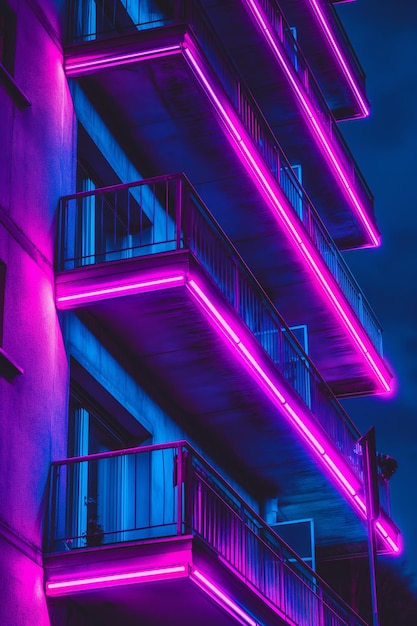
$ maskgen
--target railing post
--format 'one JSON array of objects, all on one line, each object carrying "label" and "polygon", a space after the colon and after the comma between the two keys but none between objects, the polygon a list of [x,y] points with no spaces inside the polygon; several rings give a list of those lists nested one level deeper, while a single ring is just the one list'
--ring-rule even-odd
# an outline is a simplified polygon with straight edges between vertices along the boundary
[{"label": "railing post", "polygon": [[178,444],[177,461],[177,523],[177,535],[182,535],[182,528],[183,518],[182,514],[183,502],[183,463],[182,444]]},{"label": "railing post", "polygon": [[240,288],[239,273],[239,269],[237,264],[235,260],[234,262],[234,269],[235,267],[234,276],[234,307],[236,311],[240,314]]},{"label": "railing post", "polygon": [[51,480],[50,487],[50,498],[49,503],[51,515],[47,542],[49,551],[52,552],[54,543],[55,535],[57,508],[56,495],[57,497],[57,482],[59,473],[58,472],[58,466],[52,466],[52,468],[50,480]]},{"label": "railing post", "polygon": [[319,606],[318,615],[319,617],[318,626],[324,626],[326,622],[325,621],[324,606],[323,591],[322,587],[319,587],[319,592],[318,596]]},{"label": "railing post", "polygon": [[[175,196],[175,209],[176,217],[175,215],[176,235],[176,249],[180,251],[181,245],[181,238],[183,213],[182,209],[183,199],[183,186],[184,182],[181,176],[175,179],[176,183]],[[169,179],[165,184],[169,185]],[[185,237],[185,231],[184,234]]]},{"label": "railing post", "polygon": [[247,548],[247,539],[250,533],[246,533],[245,522],[245,513],[243,503],[240,508],[240,512],[241,536],[241,550],[243,569],[243,573],[245,577],[248,577],[249,572],[248,571],[248,560],[249,552]]},{"label": "railing post", "polygon": [[358,294],[358,298],[359,302],[358,307],[358,316],[362,324],[364,323],[363,304],[363,299],[362,295],[359,290]]},{"label": "railing post", "polygon": [[64,247],[65,235],[67,231],[67,227],[64,228],[64,208],[67,204],[67,200],[63,200],[61,199],[59,203],[58,220],[57,229],[58,227],[58,248],[57,252],[58,266],[58,270],[64,269]]}]

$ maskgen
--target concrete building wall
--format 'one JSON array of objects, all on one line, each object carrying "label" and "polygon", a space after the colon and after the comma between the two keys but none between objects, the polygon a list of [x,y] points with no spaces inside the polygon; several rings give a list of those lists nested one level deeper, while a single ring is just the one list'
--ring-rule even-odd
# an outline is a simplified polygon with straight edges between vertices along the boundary
[{"label": "concrete building wall", "polygon": [[[59,196],[71,190],[75,173],[73,107],[63,69],[60,27],[60,6],[54,2],[43,2],[41,7],[35,2],[10,0],[10,6],[16,13],[16,50],[13,77],[2,76],[0,87],[0,261],[6,265],[2,350],[6,353],[0,373],[0,580],[1,590],[0,623],[9,626],[46,625],[50,623],[43,590],[42,550],[45,501],[50,461],[65,454],[67,425],[66,405],[68,378],[67,360],[54,302],[53,263],[56,213]],[[7,375],[11,359],[23,373]]]}]

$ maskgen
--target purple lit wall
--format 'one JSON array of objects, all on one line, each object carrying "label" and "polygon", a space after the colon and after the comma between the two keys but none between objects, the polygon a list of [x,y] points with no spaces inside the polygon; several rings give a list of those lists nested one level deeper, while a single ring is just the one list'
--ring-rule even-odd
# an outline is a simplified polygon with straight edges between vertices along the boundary
[{"label": "purple lit wall", "polygon": [[46,626],[50,624],[43,589],[42,547],[46,491],[50,460],[66,453],[66,434],[67,362],[54,301],[54,276],[53,263],[57,198],[72,188],[74,173],[73,110],[63,69],[58,33],[58,16],[55,3],[45,3],[35,13],[30,3],[17,1],[9,3],[17,13],[16,53],[13,77],[0,81],[0,259],[6,266],[2,349],[6,360],[14,362],[23,373],[7,377],[2,367],[0,374],[0,576],[2,583],[0,607],[0,623],[9,626],[22,626],[30,623]]}]

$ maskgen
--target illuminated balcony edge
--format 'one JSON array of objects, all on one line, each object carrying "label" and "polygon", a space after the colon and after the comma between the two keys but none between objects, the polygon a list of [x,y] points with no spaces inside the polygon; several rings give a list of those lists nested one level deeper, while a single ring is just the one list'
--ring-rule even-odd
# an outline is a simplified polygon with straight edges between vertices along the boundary
[{"label": "illuminated balcony edge", "polygon": [[46,595],[50,597],[54,597],[66,595],[93,589],[98,589],[135,584],[152,580],[163,580],[187,576],[187,568],[185,564],[181,564],[176,566],[171,566],[126,572],[115,574],[100,575],[87,577],[62,580],[58,580],[53,582],[46,582]]},{"label": "illuminated balcony edge", "polygon": [[[363,117],[367,117],[370,112],[368,105],[361,95],[361,91],[352,73],[349,68],[349,65],[337,41],[337,38],[324,12],[320,6],[318,0],[308,0],[308,1],[325,36],[330,46],[339,65],[349,84],[359,106]],[[333,7],[331,7],[333,17],[345,42],[350,43],[342,25]],[[355,63],[358,69],[363,75],[363,71],[351,46],[350,47],[351,57]]]},{"label": "illuminated balcony edge", "polygon": [[[352,205],[367,233],[373,246],[380,246],[379,232],[369,219],[367,213],[355,191],[354,185],[351,181],[351,176],[341,162],[332,145],[334,140],[324,128],[315,112],[314,108],[297,73],[287,57],[280,48],[282,44],[277,36],[275,31],[268,23],[269,21],[260,4],[255,0],[245,0],[247,5],[267,43],[285,74],[300,104],[305,119],[315,137],[327,162],[341,184],[348,202]],[[348,149],[337,127],[333,116],[330,111],[326,111],[335,130],[335,134],[341,148],[347,153]],[[345,154],[346,158],[351,158],[354,170],[356,166],[352,156]],[[359,176],[362,186],[366,185],[361,176]],[[310,80],[314,80],[309,69]],[[365,188],[366,193],[370,194],[369,190]],[[297,45],[294,39],[294,45]],[[304,60],[304,64],[308,67]]]},{"label": "illuminated balcony edge", "polygon": [[228,138],[237,152],[241,156],[248,173],[256,179],[258,187],[277,220],[288,234],[294,248],[298,253],[307,269],[314,275],[339,318],[351,336],[359,350],[368,362],[376,380],[381,384],[385,392],[391,392],[390,382],[392,377],[370,339],[360,323],[355,320],[356,316],[348,303],[340,300],[337,294],[338,290],[346,298],[328,267],[325,263],[276,181],[263,159],[259,157],[256,151],[252,149],[252,140],[238,116],[227,103],[223,105],[214,87],[204,72],[198,58],[198,53],[191,39],[186,37],[184,45],[184,52],[202,85],[213,104],[218,115],[228,131]]},{"label": "illuminated balcony edge", "polygon": [[[320,427],[312,423],[299,404],[294,402],[292,398],[288,401],[287,392],[278,379],[265,370],[249,347],[240,339],[239,332],[235,331],[232,325],[211,301],[193,278],[188,278],[186,285],[205,310],[208,318],[221,332],[235,350],[238,357],[245,365],[259,385],[267,394],[321,463],[326,473],[338,487],[341,492],[357,512],[361,518],[365,520],[367,516],[367,508],[363,498],[363,484],[337,451],[332,442],[329,448],[329,440]],[[380,537],[389,550],[396,553],[400,552],[400,545],[398,541],[398,529],[391,527],[389,531],[379,523],[376,527]]]},{"label": "illuminated balcony edge", "polygon": [[[300,402],[288,396],[288,389],[273,371],[267,371],[253,350],[249,339],[242,341],[241,337],[247,334],[244,330],[234,329],[232,320],[228,320],[227,314],[218,304],[214,304],[211,299],[193,276],[182,273],[176,275],[127,283],[125,290],[120,284],[102,288],[93,288],[83,292],[60,295],[60,286],[57,284],[56,295],[57,307],[64,309],[122,295],[165,289],[166,287],[185,286],[206,315],[209,321],[221,334],[228,346],[232,348],[238,359],[283,415],[320,462],[325,472],[329,476],[362,519],[366,519],[366,506],[363,500],[363,484],[318,423],[314,424],[303,409]],[[400,552],[397,538],[388,532],[384,525],[385,533],[380,527],[376,527],[385,545],[392,551]]]},{"label": "illuminated balcony edge", "polygon": [[52,582],[46,582],[46,596],[51,597],[59,597],[75,594],[82,591],[117,587],[132,584],[144,583],[154,580],[174,580],[188,578],[224,610],[245,626],[260,626],[260,623],[256,621],[228,595],[217,585],[208,579],[206,575],[202,573],[201,568],[197,569],[190,562],[174,566],[132,571],[132,572],[81,578],[68,579]]}]

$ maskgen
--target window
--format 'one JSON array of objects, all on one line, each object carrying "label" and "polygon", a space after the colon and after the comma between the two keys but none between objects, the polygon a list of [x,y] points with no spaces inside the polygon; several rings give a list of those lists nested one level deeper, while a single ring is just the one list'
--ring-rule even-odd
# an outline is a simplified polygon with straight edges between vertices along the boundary
[{"label": "window", "polygon": [[[128,528],[133,512],[129,502],[129,477],[132,473],[131,463],[135,461],[133,457],[125,456],[80,463],[74,467],[72,503],[74,534],[77,538],[75,547],[99,545],[107,540],[118,541],[123,540],[123,530]],[[105,414],[102,408],[96,405],[73,384],[70,399],[70,433],[69,446],[70,456],[84,456],[134,446],[135,442],[122,427]]]},{"label": "window", "polygon": [[7,3],[5,0],[0,0],[0,65],[13,77],[14,72],[16,41],[16,14]]},{"label": "window", "polygon": [[[70,523],[73,540],[68,548],[90,546],[125,540],[126,531],[133,526],[133,518],[137,513],[131,497],[133,483],[140,464],[135,459],[133,454],[103,458],[95,458],[72,465],[69,486],[71,505]],[[149,441],[150,433],[88,372],[75,360],[71,359],[71,383],[69,409],[69,457],[83,457],[137,446]],[[141,468],[143,476],[149,472]]]}]

